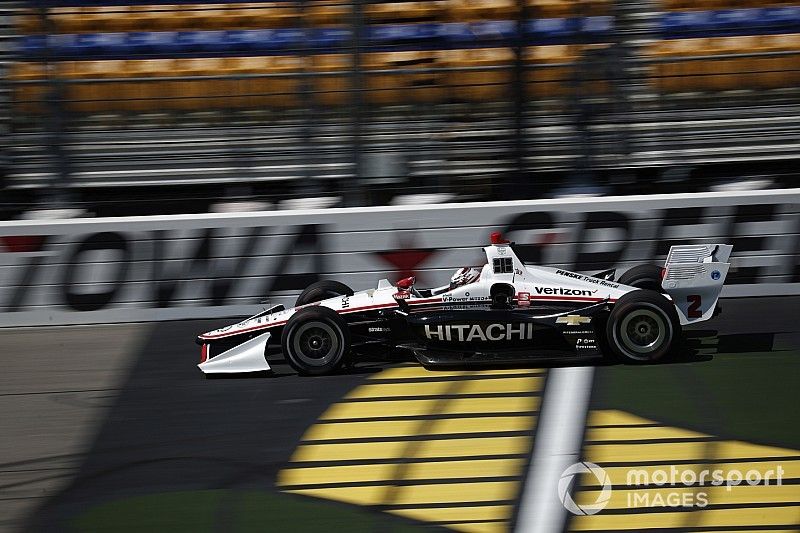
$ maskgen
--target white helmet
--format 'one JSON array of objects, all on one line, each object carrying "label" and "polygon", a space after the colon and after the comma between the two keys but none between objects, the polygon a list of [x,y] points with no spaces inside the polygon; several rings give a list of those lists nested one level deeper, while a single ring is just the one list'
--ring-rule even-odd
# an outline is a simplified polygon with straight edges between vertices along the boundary
[{"label": "white helmet", "polygon": [[454,275],[451,277],[450,284],[450,290],[476,281],[480,276],[480,271],[471,267],[463,267],[456,271]]}]

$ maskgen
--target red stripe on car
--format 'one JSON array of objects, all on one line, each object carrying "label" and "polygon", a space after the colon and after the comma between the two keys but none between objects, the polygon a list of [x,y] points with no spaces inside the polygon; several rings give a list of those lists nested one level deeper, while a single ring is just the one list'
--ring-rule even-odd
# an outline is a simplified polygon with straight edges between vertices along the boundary
[{"label": "red stripe on car", "polygon": [[[288,320],[284,320],[273,323],[265,324],[251,327],[246,329],[236,330],[217,335],[200,335],[199,338],[204,339],[215,339],[238,335],[243,333],[265,329],[285,325]],[[336,311],[340,314],[350,314],[350,313],[377,309],[397,307],[397,303],[390,303],[380,304]]]}]

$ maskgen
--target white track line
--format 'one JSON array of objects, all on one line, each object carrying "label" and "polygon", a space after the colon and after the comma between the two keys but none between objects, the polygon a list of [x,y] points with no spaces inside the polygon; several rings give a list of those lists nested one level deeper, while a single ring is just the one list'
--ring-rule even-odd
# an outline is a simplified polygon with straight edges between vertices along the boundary
[{"label": "white track line", "polygon": [[567,511],[559,500],[557,488],[560,476],[567,467],[579,460],[592,385],[594,368],[587,366],[550,369],[543,398],[541,415],[534,445],[533,455],[525,485],[520,500],[520,507],[515,531],[522,533],[563,532]]}]

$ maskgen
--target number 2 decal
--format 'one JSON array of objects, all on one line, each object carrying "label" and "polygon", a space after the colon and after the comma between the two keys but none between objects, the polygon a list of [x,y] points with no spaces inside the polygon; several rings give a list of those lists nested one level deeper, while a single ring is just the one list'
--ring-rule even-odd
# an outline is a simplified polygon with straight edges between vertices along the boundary
[{"label": "number 2 decal", "polygon": [[687,310],[687,314],[688,318],[692,319],[701,318],[702,316],[701,307],[702,303],[702,299],[700,295],[687,295],[687,301],[689,305]]}]

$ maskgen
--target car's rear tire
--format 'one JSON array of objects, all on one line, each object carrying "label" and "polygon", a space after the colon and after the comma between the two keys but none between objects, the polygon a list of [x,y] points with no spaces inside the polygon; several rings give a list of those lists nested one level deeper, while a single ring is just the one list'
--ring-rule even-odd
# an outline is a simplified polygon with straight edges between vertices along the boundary
[{"label": "car's rear tire", "polygon": [[672,353],[679,342],[681,331],[679,319],[673,304],[662,295],[654,291],[646,290],[637,290],[625,294],[617,301],[608,318],[605,329],[606,338],[604,343],[616,358],[624,362],[638,364],[657,362]]},{"label": "car's rear tire", "polygon": [[340,368],[350,349],[350,334],[346,321],[334,311],[326,307],[316,306],[300,310],[291,317],[284,328],[281,338],[281,346],[287,362],[299,373],[305,375],[322,375],[331,373]]},{"label": "car's rear tire", "polygon": [[662,268],[656,265],[650,264],[644,264],[633,267],[625,272],[617,281],[622,284],[638,288],[655,291],[663,293],[664,291],[661,285],[662,279]]},{"label": "car's rear tire", "polygon": [[295,302],[295,306],[299,306],[324,300],[326,299],[344,295],[352,296],[354,292],[351,288],[344,284],[333,280],[321,280],[310,285],[302,292]]}]

